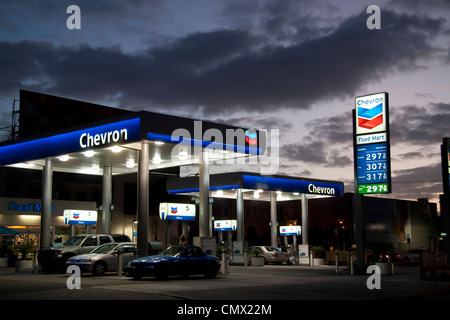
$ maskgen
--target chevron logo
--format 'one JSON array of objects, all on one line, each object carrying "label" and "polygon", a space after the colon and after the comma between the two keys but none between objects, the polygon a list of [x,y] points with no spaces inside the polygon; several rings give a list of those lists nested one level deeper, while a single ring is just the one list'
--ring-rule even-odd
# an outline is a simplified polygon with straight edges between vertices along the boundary
[{"label": "chevron logo", "polygon": [[257,144],[257,135],[256,131],[251,132],[248,130],[246,130],[245,133],[245,140],[249,145],[253,145]]},{"label": "chevron logo", "polygon": [[79,219],[80,214],[78,213],[73,213],[73,218],[75,219]]},{"label": "chevron logo", "polygon": [[371,108],[358,107],[358,126],[362,128],[368,129],[372,129],[382,124],[383,122],[383,107],[382,103],[379,104]]},{"label": "chevron logo", "polygon": [[177,207],[171,207],[171,212],[172,214],[176,214],[177,212]]}]

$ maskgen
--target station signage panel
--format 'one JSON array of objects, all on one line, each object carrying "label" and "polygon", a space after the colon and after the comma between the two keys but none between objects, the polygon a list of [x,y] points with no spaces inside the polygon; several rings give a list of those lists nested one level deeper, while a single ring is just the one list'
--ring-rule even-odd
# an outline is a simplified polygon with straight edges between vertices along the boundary
[{"label": "station signage panel", "polygon": [[356,128],[356,135],[367,134],[371,134],[388,131],[388,94],[383,92],[364,96],[356,97],[355,101],[356,121],[357,119]]},{"label": "station signage panel", "polygon": [[196,208],[195,204],[171,203],[160,203],[159,211],[161,220],[184,220],[191,221],[195,220]]},{"label": "station signage panel", "polygon": [[[38,202],[30,202],[25,204],[19,203],[15,201],[11,201],[8,207],[8,210],[11,211],[19,212],[22,214],[30,214],[38,213],[40,214],[42,210],[42,203]],[[53,213],[54,207],[52,204],[51,208],[51,212]]]},{"label": "station signage panel", "polygon": [[22,142],[0,146],[0,165],[6,165],[44,158],[86,150],[92,148],[101,148],[116,144],[120,144],[134,142],[140,140],[140,118],[134,118],[74,131]]},{"label": "station signage panel", "polygon": [[214,227],[215,231],[236,231],[237,220],[215,220],[214,223]]},{"label": "station signage panel", "polygon": [[344,187],[342,183],[338,183],[321,181],[288,179],[284,178],[243,175],[243,183],[242,187],[246,189],[277,190],[283,190],[283,192],[294,192],[307,194],[334,196],[343,196]]},{"label": "station signage panel", "polygon": [[77,210],[68,209],[64,210],[64,223],[67,224],[76,224],[93,225],[97,223],[97,211],[93,210]]},{"label": "station signage panel", "polygon": [[367,194],[390,193],[391,189],[389,125],[388,100],[388,93],[379,93],[355,98],[354,123],[354,142],[355,182],[357,194]]},{"label": "station signage panel", "polygon": [[292,226],[280,226],[280,235],[283,236],[297,236],[301,235],[301,226],[299,225],[296,225]]}]

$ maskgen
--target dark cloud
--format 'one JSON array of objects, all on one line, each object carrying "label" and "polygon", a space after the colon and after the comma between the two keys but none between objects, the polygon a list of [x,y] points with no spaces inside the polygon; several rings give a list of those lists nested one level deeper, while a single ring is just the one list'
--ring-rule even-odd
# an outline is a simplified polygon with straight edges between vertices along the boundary
[{"label": "dark cloud", "polygon": [[307,163],[310,165],[313,164],[317,166],[337,167],[338,168],[349,167],[353,165],[353,161],[352,156],[353,152],[351,147],[338,149],[336,148],[330,143],[328,141],[322,140],[304,141],[304,139],[300,142],[291,144],[283,145],[280,151],[280,155],[282,159]]},{"label": "dark cloud", "polygon": [[274,45],[290,45],[300,41],[311,40],[327,34],[331,32],[342,19],[335,16],[339,10],[331,4],[321,0],[317,0],[313,2],[305,0],[263,1],[257,0],[237,1],[227,1],[224,5],[222,12],[225,19],[240,28],[245,30],[249,30],[249,33],[263,37],[265,42]]},{"label": "dark cloud", "polygon": [[165,45],[134,53],[124,53],[118,46],[94,48],[89,46],[62,47],[43,42],[24,41],[16,43],[0,42],[1,94],[11,94],[12,90],[30,89],[97,102],[115,97],[119,106],[141,109],[150,107],[167,108],[191,107],[195,111],[201,110],[206,113],[227,114],[244,109],[266,111],[281,107],[297,109],[309,108],[315,102],[351,96],[366,84],[379,81],[385,73],[402,72],[418,68],[421,59],[429,57],[434,49],[427,40],[442,31],[442,20],[396,14],[385,10],[383,14],[383,26],[381,30],[367,30],[366,25],[367,14],[362,12],[345,20],[332,32],[314,39],[277,47],[264,42],[264,37],[255,35],[243,30],[219,30],[190,34]]},{"label": "dark cloud", "polygon": [[442,138],[450,136],[450,128],[448,124],[450,123],[450,104],[446,103],[433,103],[428,106],[408,106],[390,109],[391,118],[390,122],[391,136],[391,143],[394,145],[411,145],[411,147],[421,146],[430,146],[434,145],[438,153],[439,151],[439,146],[442,141]]},{"label": "dark cloud", "polygon": [[300,143],[290,144],[284,145],[281,151],[281,156],[286,159],[299,161],[313,163],[320,165],[326,163],[326,146],[325,142],[321,141],[303,141]]},{"label": "dark cloud", "polygon": [[308,130],[304,138],[298,140],[300,142],[284,145],[281,149],[281,156],[286,159],[300,161],[308,163],[313,163],[320,166],[337,167],[341,168],[345,167],[349,167],[353,165],[353,161],[352,157],[353,153],[352,132],[352,119],[351,112],[346,112],[340,115],[320,118],[312,120],[306,123],[304,128]]},{"label": "dark cloud", "polygon": [[336,150],[332,150],[328,158],[328,166],[331,167],[342,168],[347,167],[351,167],[353,164],[353,158],[349,156],[343,155],[339,155],[340,151]]},{"label": "dark cloud", "polygon": [[437,195],[443,193],[442,177],[441,168],[441,163],[412,168],[396,170],[392,175],[392,189],[396,197],[403,198],[410,198],[412,194],[417,198],[425,197],[426,198],[436,198],[433,200],[437,200]]},{"label": "dark cloud", "polygon": [[414,152],[409,152],[396,156],[401,160],[414,160],[428,158],[436,157],[437,153],[422,152],[416,151],[412,151]]},{"label": "dark cloud", "polygon": [[306,123],[305,127],[309,130],[308,136],[325,141],[331,145],[336,144],[348,144],[350,147],[352,143],[352,116],[351,111],[338,115],[316,119]]},{"label": "dark cloud", "polygon": [[430,9],[443,10],[450,10],[450,4],[448,0],[393,0],[389,2],[389,6],[396,7],[404,9],[421,10],[425,10],[429,11]]}]

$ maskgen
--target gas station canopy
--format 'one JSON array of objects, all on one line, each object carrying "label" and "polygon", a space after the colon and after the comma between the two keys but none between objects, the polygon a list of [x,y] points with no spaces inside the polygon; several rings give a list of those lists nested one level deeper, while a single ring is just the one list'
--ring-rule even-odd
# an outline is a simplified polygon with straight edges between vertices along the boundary
[{"label": "gas station canopy", "polygon": [[[121,116],[55,131],[40,135],[6,142],[0,144],[0,165],[42,170],[46,159],[53,159],[53,171],[98,175],[103,175],[103,167],[111,167],[113,174],[123,174],[137,172],[137,167],[139,155],[143,141],[149,143],[149,170],[199,163],[200,151],[208,147],[210,161],[263,154],[265,137],[258,131],[254,130],[250,131],[245,129],[203,121],[149,112],[137,112]],[[258,135],[258,143],[251,145],[244,137],[250,133]]]},{"label": "gas station canopy", "polygon": [[[277,196],[276,201],[300,200],[304,194],[309,198],[312,197],[335,196],[343,196],[344,186],[342,182],[282,176],[262,176],[255,173],[243,172],[210,175],[210,187],[211,197],[236,199],[236,189],[241,189],[243,194],[244,200],[252,200],[271,201],[271,192],[275,192]],[[190,195],[194,196],[198,195],[199,190],[197,177],[187,177],[183,178],[175,178],[167,180],[167,190],[169,194]]]},{"label": "gas station canopy", "polygon": [[[210,175],[209,180],[209,197],[225,198],[236,199],[236,217],[237,243],[243,243],[244,239],[244,200],[251,200],[270,201],[271,237],[271,246],[277,247],[278,224],[276,202],[290,200],[301,200],[302,208],[301,212],[302,220],[302,244],[308,244],[308,198],[320,197],[343,196],[344,190],[343,182],[310,179],[284,176],[263,176],[255,173],[243,172]],[[202,177],[186,177],[182,178],[175,178],[166,180],[166,186],[168,194],[189,195],[194,197],[203,195],[198,186]]]},{"label": "gas station canopy", "polygon": [[[33,93],[24,93],[20,108],[29,109],[27,114],[21,114],[20,131],[29,134],[21,134],[21,138],[5,142],[0,144],[0,166],[10,166],[30,169],[43,170],[43,181],[41,227],[41,248],[50,246],[52,187],[52,171],[103,176],[102,215],[102,232],[111,233],[112,175],[117,174],[137,173],[138,186],[137,233],[137,243],[140,256],[146,256],[149,236],[149,171],[157,169],[194,164],[199,164],[200,177],[189,177],[166,180],[168,194],[194,195],[199,197],[199,238],[207,237],[210,225],[209,208],[209,197],[227,197],[236,199],[237,207],[238,242],[243,242],[243,199],[254,199],[271,201],[271,205],[278,201],[325,196],[343,196],[343,183],[339,182],[280,176],[262,176],[255,173],[240,172],[209,175],[208,163],[223,161],[228,164],[233,163],[232,159],[264,154],[266,146],[266,137],[263,131],[149,112],[129,112],[93,121],[88,116],[109,114],[109,109],[66,99],[38,95],[34,98],[27,99]],[[61,119],[51,119],[62,123],[57,129],[40,131],[32,130],[34,123],[53,123],[47,116],[57,116],[47,110],[49,98],[53,103],[53,110],[63,114]],[[307,238],[307,201],[302,201],[302,213],[303,237]],[[276,226],[276,209],[271,209],[271,222]],[[276,244],[276,231],[273,227],[272,242]],[[46,110],[45,117],[39,117],[39,110]],[[66,115],[71,121],[63,122]]]},{"label": "gas station canopy", "polygon": [[[43,170],[43,181],[40,248],[50,247],[52,187],[52,179],[54,171],[103,176],[102,211],[102,232],[111,234],[112,174],[137,173],[138,186],[137,235],[137,243],[140,256],[146,256],[149,236],[148,218],[149,206],[149,172],[156,169],[193,164],[199,164],[204,180],[199,184],[202,188],[207,186],[208,170],[208,162],[263,154],[265,147],[265,133],[252,129],[246,129],[204,121],[142,111],[132,112],[95,121],[89,121],[71,126],[64,126],[57,130],[51,130],[36,134],[27,135],[15,140],[0,143],[0,166],[10,166],[30,169]],[[201,235],[205,233],[207,221],[204,212],[207,207],[208,197],[202,197],[200,208],[200,216],[203,220]],[[71,101],[63,100],[58,110],[70,105]],[[82,106],[81,102],[74,101],[74,110]]]}]

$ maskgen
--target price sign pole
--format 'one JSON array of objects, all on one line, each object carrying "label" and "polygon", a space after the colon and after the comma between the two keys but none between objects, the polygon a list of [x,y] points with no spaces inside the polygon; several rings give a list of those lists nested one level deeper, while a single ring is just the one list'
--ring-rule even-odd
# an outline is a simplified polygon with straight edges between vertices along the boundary
[{"label": "price sign pole", "polygon": [[354,141],[355,185],[357,194],[378,194],[391,192],[390,145],[388,98],[388,93],[384,92],[355,98],[355,108],[353,112],[354,118]]},{"label": "price sign pole", "polygon": [[387,92],[383,92],[359,97],[355,97],[355,108],[353,111],[353,131],[355,186],[355,193],[353,205],[353,225],[354,239],[357,245],[357,259],[363,267],[365,263],[364,244],[364,205],[363,194],[385,194],[391,192],[390,146],[389,125],[389,98]]}]

